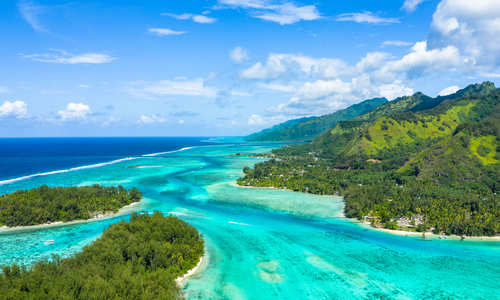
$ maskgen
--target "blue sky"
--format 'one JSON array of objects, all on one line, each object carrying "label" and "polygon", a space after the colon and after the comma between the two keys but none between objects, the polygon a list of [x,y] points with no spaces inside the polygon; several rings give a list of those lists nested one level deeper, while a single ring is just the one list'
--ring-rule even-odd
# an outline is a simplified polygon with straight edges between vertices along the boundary
[{"label": "blue sky", "polygon": [[432,96],[452,92],[469,84],[489,80],[497,83],[500,76],[500,0],[402,0],[380,1],[238,0],[138,1],[9,1],[0,1],[0,34],[3,40],[0,52],[0,136],[196,136],[243,135],[292,118],[330,113],[369,98],[384,96],[390,99],[420,91]]}]

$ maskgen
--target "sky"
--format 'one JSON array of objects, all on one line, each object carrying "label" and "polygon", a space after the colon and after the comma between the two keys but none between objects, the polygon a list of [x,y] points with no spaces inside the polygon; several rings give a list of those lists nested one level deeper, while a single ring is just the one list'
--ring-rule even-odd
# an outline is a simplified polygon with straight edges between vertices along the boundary
[{"label": "sky", "polygon": [[81,0],[5,0],[0,3],[0,137],[97,136],[242,136],[293,118],[327,114],[373,97],[385,97],[390,100],[420,91],[430,96],[449,94],[470,84],[486,81],[500,82],[500,0],[390,0],[386,1],[234,0],[191,0],[175,1],[111,0],[107,1]]}]

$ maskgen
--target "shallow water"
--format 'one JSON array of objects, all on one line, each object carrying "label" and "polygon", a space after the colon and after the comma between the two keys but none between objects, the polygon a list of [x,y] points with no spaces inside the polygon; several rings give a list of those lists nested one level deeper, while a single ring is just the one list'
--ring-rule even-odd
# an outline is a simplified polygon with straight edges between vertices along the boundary
[{"label": "shallow water", "polygon": [[[427,241],[391,235],[366,229],[342,217],[342,199],[334,197],[327,197],[267,189],[240,188],[234,185],[244,166],[253,164],[260,159],[241,157],[229,157],[229,154],[264,152],[270,150],[269,146],[239,145],[218,145],[194,148],[183,151],[119,162],[101,167],[31,178],[0,186],[0,194],[47,184],[68,186],[93,184],[116,185],[139,188],[145,197],[137,210],[150,212],[157,211],[174,214],[195,226],[205,237],[209,259],[204,270],[189,281],[184,289],[187,299],[444,299],[497,299],[500,279],[500,242]],[[97,238],[108,225],[129,217],[121,216],[116,218],[88,223],[5,234],[0,234],[0,264],[20,263],[27,264],[55,255],[70,256]],[[125,166],[150,166],[145,168],[126,169]],[[53,245],[44,245],[46,240],[55,240]]]}]

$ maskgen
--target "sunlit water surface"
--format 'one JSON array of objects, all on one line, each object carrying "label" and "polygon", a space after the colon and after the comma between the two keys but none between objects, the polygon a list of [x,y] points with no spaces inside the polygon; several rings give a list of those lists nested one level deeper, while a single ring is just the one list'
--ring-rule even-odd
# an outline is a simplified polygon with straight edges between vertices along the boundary
[{"label": "sunlit water surface", "polygon": [[[390,235],[364,228],[342,217],[343,199],[267,189],[242,188],[234,185],[243,167],[259,161],[255,158],[229,156],[235,153],[253,153],[270,151],[270,146],[236,145],[206,146],[155,156],[137,158],[99,167],[37,177],[0,185],[1,194],[46,184],[52,186],[65,186],[99,184],[104,185],[122,185],[128,188],[137,187],[145,195],[137,211],[158,212],[175,215],[195,226],[203,235],[206,241],[207,257],[202,271],[191,279],[183,289],[188,299],[441,299],[499,299],[500,277],[500,243],[491,242],[428,241]],[[0,264],[18,263],[27,265],[37,260],[50,258],[54,254],[65,257],[73,254],[92,242],[111,224],[130,217],[127,215],[101,221],[13,233],[0,234]],[[54,240],[55,244],[45,245],[46,240]],[[144,166],[131,169],[125,166]]]}]

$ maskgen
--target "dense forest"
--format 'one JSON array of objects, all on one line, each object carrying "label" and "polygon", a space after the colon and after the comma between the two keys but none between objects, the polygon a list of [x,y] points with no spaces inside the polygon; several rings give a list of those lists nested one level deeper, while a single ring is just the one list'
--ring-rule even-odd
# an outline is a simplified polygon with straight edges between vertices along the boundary
[{"label": "dense forest", "polygon": [[367,100],[336,112],[318,117],[310,117],[291,120],[262,131],[250,135],[246,137],[246,140],[251,141],[302,141],[311,140],[318,136],[326,130],[333,127],[337,122],[349,120],[369,112],[381,105],[387,102],[387,98],[376,98]]},{"label": "dense forest", "polygon": [[35,225],[59,221],[85,220],[107,212],[116,212],[121,208],[129,204],[140,201],[142,196],[140,192],[134,188],[128,191],[121,186],[117,187],[104,187],[97,185],[81,187],[49,187],[45,185],[29,190],[24,190],[0,196],[0,226],[9,226],[7,227]]},{"label": "dense forest", "polygon": [[345,197],[345,215],[369,222],[375,226],[383,226],[387,228],[422,231],[431,230],[436,233],[479,236],[484,235],[499,235],[500,228],[500,89],[496,89],[492,83],[488,82],[479,85],[472,85],[450,96],[433,98],[418,93],[411,97],[403,97],[380,106],[371,112],[349,121],[340,122],[308,144],[287,146],[273,151],[271,160],[256,165],[254,169],[244,168],[245,176],[238,181],[240,185],[277,187],[318,194],[339,194]]},{"label": "dense forest", "polygon": [[172,216],[165,217],[160,213],[156,212],[151,216],[144,214],[133,214],[130,221],[111,225],[100,238],[73,257],[62,259],[55,257],[50,261],[37,262],[30,270],[16,265],[3,268],[3,272],[0,276],[0,299],[10,299],[14,300],[25,299],[177,299],[182,298],[180,290],[176,285],[175,280],[197,265],[204,251],[204,241],[195,228]]}]

